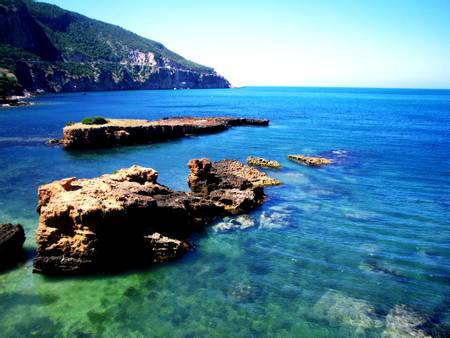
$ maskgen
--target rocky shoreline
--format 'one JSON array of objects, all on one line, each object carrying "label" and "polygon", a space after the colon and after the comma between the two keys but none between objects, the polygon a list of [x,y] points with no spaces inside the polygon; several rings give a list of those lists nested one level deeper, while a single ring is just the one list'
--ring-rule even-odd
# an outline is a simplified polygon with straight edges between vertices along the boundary
[{"label": "rocky shoreline", "polygon": [[38,248],[34,263],[34,272],[50,274],[73,274],[120,270],[152,263],[171,260],[187,252],[190,246],[189,239],[192,233],[200,230],[215,218],[220,216],[244,213],[257,207],[264,202],[264,186],[281,184],[258,170],[233,160],[213,162],[206,159],[194,159],[189,162],[190,173],[188,181],[191,192],[187,193],[173,190],[157,182],[158,174],[154,169],[135,166],[96,178],[90,179],[67,178],[40,187],[38,212],[40,213],[39,225],[36,238]]},{"label": "rocky shoreline", "polygon": [[28,101],[23,100],[31,97],[31,95],[27,93],[26,95],[20,96],[9,96],[2,98],[0,98],[0,107],[10,107],[27,106],[32,105],[32,103]]},{"label": "rocky shoreline", "polygon": [[235,126],[268,126],[270,120],[245,118],[215,117],[201,118],[196,117],[184,118],[169,118],[158,120],[140,120],[118,119],[108,119],[106,124],[93,125],[89,125],[81,123],[75,123],[65,127],[63,131],[63,145],[65,149],[79,149],[109,147],[123,145],[143,144],[147,143],[180,138],[188,135],[216,133],[223,131]]}]

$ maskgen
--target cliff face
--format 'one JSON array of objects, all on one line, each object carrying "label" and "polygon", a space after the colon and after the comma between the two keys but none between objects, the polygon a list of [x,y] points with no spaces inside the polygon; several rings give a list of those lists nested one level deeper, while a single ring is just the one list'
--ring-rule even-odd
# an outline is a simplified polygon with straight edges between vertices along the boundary
[{"label": "cliff face", "polygon": [[15,75],[25,91],[64,92],[110,90],[146,89],[199,88],[230,88],[229,82],[210,68],[192,62],[169,50],[159,43],[139,36],[122,28],[85,17],[79,14],[67,11],[53,5],[25,0],[0,0],[0,67]]},{"label": "cliff face", "polygon": [[31,15],[25,3],[19,0],[0,1],[0,20],[1,24],[0,41],[2,43],[26,50],[45,60],[52,61],[61,61],[62,59],[60,54],[45,33],[43,29],[35,20]]}]

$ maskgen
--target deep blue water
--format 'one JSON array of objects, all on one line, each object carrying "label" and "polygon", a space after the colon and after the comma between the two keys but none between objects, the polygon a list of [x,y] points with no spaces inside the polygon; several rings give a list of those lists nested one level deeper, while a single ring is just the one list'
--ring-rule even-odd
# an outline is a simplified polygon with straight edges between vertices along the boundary
[{"label": "deep blue water", "polygon": [[[0,337],[98,336],[116,337],[404,337],[406,333],[393,327],[391,323],[408,323],[406,312],[413,313],[422,333],[445,338],[450,330],[450,91],[432,90],[305,88],[243,88],[225,90],[139,91],[52,95],[36,98],[32,107],[0,108],[0,222],[23,223],[27,233],[26,247],[32,257],[38,217],[36,210],[38,185],[68,176],[93,177],[135,164],[152,167],[160,172],[160,182],[176,189],[187,190],[188,160],[196,157],[245,159],[249,154],[281,161],[283,170],[269,173],[285,182],[283,186],[266,189],[268,200],[262,208],[236,220],[225,219],[222,223],[243,225],[227,232],[218,223],[196,242],[196,250],[175,263],[120,275],[54,279],[31,273],[31,261],[0,275]],[[93,115],[121,118],[157,118],[182,115],[197,116],[221,115],[269,118],[272,122],[269,128],[240,127],[218,134],[187,138],[158,144],[79,152],[66,152],[59,147],[50,147],[43,144],[46,138],[60,137],[65,123]],[[308,168],[286,160],[292,152],[330,156],[336,164],[320,169]],[[405,305],[403,315],[393,316],[393,309]]]}]

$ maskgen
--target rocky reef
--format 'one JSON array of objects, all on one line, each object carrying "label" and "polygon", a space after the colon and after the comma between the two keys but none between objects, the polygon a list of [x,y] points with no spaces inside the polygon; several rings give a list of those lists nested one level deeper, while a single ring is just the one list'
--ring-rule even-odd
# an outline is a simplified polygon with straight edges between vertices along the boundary
[{"label": "rocky reef", "polygon": [[8,267],[16,263],[22,259],[21,255],[22,247],[24,243],[25,239],[25,235],[23,227],[19,224],[15,225],[11,224],[0,224],[0,270]]},{"label": "rocky reef", "polygon": [[332,163],[332,160],[322,157],[316,157],[301,155],[288,155],[288,159],[301,164],[309,166],[318,167],[328,165]]},{"label": "rocky reef", "polygon": [[81,123],[76,123],[65,127],[63,131],[64,135],[63,142],[65,149],[75,149],[90,148],[109,147],[119,145],[141,144],[179,138],[188,135],[214,133],[224,131],[231,127],[248,125],[255,126],[267,126],[270,120],[259,119],[219,117],[199,118],[190,117],[192,118],[169,118],[158,120],[138,120],[116,119],[108,119],[107,123],[99,125],[89,125]]},{"label": "rocky reef", "polygon": [[34,260],[34,271],[51,274],[88,273],[103,271],[114,271],[173,259],[185,253],[189,248],[189,238],[192,233],[201,229],[215,218],[221,216],[246,212],[262,204],[264,200],[264,186],[278,183],[264,173],[233,160],[213,162],[206,159],[196,159],[189,162],[190,173],[188,182],[191,189],[190,193],[175,191],[157,182],[158,174],[154,169],[135,166],[110,174],[91,179],[66,178],[40,187],[38,211],[40,215],[37,237],[37,254]]},{"label": "rocky reef", "polygon": [[274,169],[279,169],[281,168],[281,164],[277,161],[273,160],[269,160],[259,157],[255,157],[251,156],[247,158],[247,163],[252,166],[264,167]]},{"label": "rocky reef", "polygon": [[410,309],[405,304],[398,304],[389,312],[386,318],[386,328],[383,334],[383,338],[409,337],[424,338],[429,338],[433,337],[425,330],[430,319],[425,316]]}]

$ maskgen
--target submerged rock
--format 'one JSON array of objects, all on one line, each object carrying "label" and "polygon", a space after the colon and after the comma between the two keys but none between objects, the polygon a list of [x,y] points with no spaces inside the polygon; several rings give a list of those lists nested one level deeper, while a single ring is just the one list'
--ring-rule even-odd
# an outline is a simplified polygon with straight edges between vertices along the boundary
[{"label": "submerged rock", "polygon": [[107,119],[107,123],[99,125],[88,125],[81,123],[74,123],[65,127],[63,131],[64,135],[63,142],[65,149],[95,148],[122,145],[141,144],[180,138],[184,136],[195,134],[203,134],[220,132],[235,126],[249,125],[256,126],[267,126],[270,120],[260,119],[237,118],[221,117],[197,118],[180,117],[178,118],[166,118],[152,121],[146,120]]},{"label": "submerged rock", "polygon": [[61,139],[53,138],[49,138],[51,139],[47,139],[45,143],[50,146],[57,145],[61,145],[63,144],[63,140]]},{"label": "submerged rock", "polygon": [[316,315],[331,322],[343,324],[353,327],[357,333],[361,334],[370,329],[379,328],[384,325],[377,315],[375,309],[367,301],[347,296],[337,291],[327,291],[314,306],[313,310]]},{"label": "submerged rock", "polygon": [[155,232],[151,235],[144,236],[144,238],[151,249],[152,253],[153,261],[155,263],[163,262],[175,259],[188,251],[189,247],[188,243],[180,240],[174,239],[167,237]]},{"label": "submerged rock", "polygon": [[158,174],[154,169],[135,166],[110,174],[91,179],[66,178],[40,187],[38,211],[40,215],[39,225],[37,233],[37,255],[34,261],[34,271],[48,273],[79,273],[121,269],[132,266],[174,259],[187,251],[188,247],[187,240],[192,232],[218,216],[241,213],[256,207],[264,201],[263,183],[268,182],[268,178],[264,173],[260,173],[261,180],[256,180],[256,173],[252,176],[254,183],[240,176],[241,172],[235,173],[236,163],[229,161],[210,162],[206,159],[190,160],[191,173],[189,180],[192,192],[188,193],[173,190],[157,182]]},{"label": "submerged rock", "polygon": [[247,162],[249,165],[263,167],[275,169],[279,169],[281,168],[281,164],[277,161],[273,160],[269,160],[259,157],[253,157],[251,156],[247,158]]},{"label": "submerged rock", "polygon": [[25,241],[25,235],[23,227],[19,224],[15,225],[11,224],[0,224],[0,269],[4,268],[21,260],[21,253],[23,245]]},{"label": "submerged rock", "polygon": [[402,304],[403,305],[397,305],[390,311],[386,317],[386,330],[384,331],[382,336],[386,338],[406,338],[410,337],[425,338],[431,338],[431,335],[428,334],[421,328],[426,324],[428,320],[427,318],[414,311],[410,309],[406,306]]},{"label": "submerged rock", "polygon": [[396,279],[397,281],[406,283],[410,281],[408,277],[400,272],[395,267],[388,264],[384,262],[379,262],[374,259],[367,259],[359,265],[359,269],[363,271],[371,273],[382,274]]},{"label": "submerged rock", "polygon": [[232,218],[230,217],[225,217],[222,221],[215,224],[212,228],[216,231],[220,232],[224,232],[239,229],[239,230],[243,230],[254,227],[256,223],[254,219],[248,215],[240,215],[237,217]]},{"label": "submerged rock", "polygon": [[228,291],[228,296],[234,301],[239,303],[243,303],[252,302],[255,295],[252,287],[250,284],[242,282],[234,282],[230,287]]},{"label": "submerged rock", "polygon": [[288,214],[280,212],[275,211],[273,212],[267,212],[265,211],[261,214],[260,219],[260,228],[269,229],[278,229],[288,227],[290,222],[290,218]]},{"label": "submerged rock", "polygon": [[288,159],[304,165],[317,167],[320,166],[328,165],[332,163],[332,160],[322,157],[314,157],[302,155],[288,155]]}]

